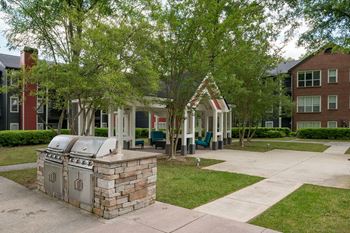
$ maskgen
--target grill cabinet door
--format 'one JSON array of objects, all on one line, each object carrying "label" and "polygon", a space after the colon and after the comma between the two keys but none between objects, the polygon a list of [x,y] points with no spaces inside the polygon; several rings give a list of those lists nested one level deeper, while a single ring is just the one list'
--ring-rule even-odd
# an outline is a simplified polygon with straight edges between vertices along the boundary
[{"label": "grill cabinet door", "polygon": [[44,187],[46,192],[50,195],[54,197],[62,199],[63,197],[63,168],[61,164],[53,163],[54,162],[45,161],[44,164]]},{"label": "grill cabinet door", "polygon": [[91,205],[93,204],[94,194],[94,178],[92,170],[78,168],[73,166],[68,166],[68,193],[69,201],[72,202],[77,202],[82,203],[87,205]]}]

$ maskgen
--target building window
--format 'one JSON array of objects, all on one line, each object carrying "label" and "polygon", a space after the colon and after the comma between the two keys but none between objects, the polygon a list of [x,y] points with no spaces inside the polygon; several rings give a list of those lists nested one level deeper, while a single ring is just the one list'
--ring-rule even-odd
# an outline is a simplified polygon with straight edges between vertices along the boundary
[{"label": "building window", "polygon": [[274,126],[274,125],[273,121],[265,121],[265,127],[268,128],[273,128]]},{"label": "building window", "polygon": [[328,83],[337,83],[338,81],[337,69],[329,69],[328,72]]},{"label": "building window", "polygon": [[329,95],[328,98],[328,109],[335,110],[333,109],[337,109],[337,95]]},{"label": "building window", "polygon": [[42,123],[37,123],[37,130],[44,130],[44,124]]},{"label": "building window", "polygon": [[19,130],[19,123],[10,123],[10,130]]},{"label": "building window", "polygon": [[44,113],[44,108],[43,99],[41,97],[37,97],[37,113]]},{"label": "building window", "polygon": [[298,96],[297,99],[297,112],[301,113],[306,112],[321,112],[321,97],[319,96]]},{"label": "building window", "polygon": [[11,96],[10,99],[10,112],[13,113],[18,113],[19,111],[19,98],[16,96]]},{"label": "building window", "polygon": [[298,74],[298,87],[316,87],[321,86],[321,71],[317,70],[319,71],[299,71]]},{"label": "building window", "polygon": [[108,128],[108,124],[105,122],[103,122],[101,128]]},{"label": "building window", "polygon": [[300,121],[298,122],[297,123],[297,129],[308,128],[321,128],[321,122],[319,121]]},{"label": "building window", "polygon": [[330,128],[337,128],[337,121],[328,121],[327,123],[327,127]]}]

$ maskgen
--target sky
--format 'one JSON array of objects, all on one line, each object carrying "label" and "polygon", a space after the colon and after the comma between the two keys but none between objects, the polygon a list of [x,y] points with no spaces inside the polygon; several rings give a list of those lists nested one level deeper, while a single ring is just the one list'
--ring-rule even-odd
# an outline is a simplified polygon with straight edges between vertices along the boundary
[{"label": "sky", "polygon": [[[283,50],[282,51],[282,55],[284,58],[288,58],[297,59],[299,58],[306,53],[306,49],[303,47],[298,47],[297,45],[297,41],[300,34],[301,33],[306,30],[306,26],[302,26],[299,31],[299,32],[295,33],[295,36],[285,45]],[[19,55],[21,51],[17,50],[9,50],[7,47],[7,41],[5,36],[4,35],[3,31],[7,29],[8,29],[8,25],[1,19],[1,12],[0,14],[0,53],[10,54],[15,55]],[[280,42],[276,42],[280,44],[282,43]]]}]

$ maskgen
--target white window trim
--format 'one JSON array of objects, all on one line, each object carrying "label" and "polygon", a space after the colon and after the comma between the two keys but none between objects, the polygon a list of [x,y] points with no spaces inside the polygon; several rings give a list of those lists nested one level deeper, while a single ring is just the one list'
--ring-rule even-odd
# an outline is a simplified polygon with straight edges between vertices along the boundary
[{"label": "white window trim", "polygon": [[[338,124],[337,123],[339,122],[335,121],[327,121],[327,128],[330,128],[329,125],[330,122],[335,122],[336,124],[335,128],[338,128]],[[331,128],[333,128],[332,126]]]},{"label": "white window trim", "polygon": [[[19,97],[15,96],[11,96],[10,99],[10,113],[18,113],[19,111]],[[12,101],[13,99],[17,99],[17,109],[15,112],[12,108]]]},{"label": "white window trim", "polygon": [[[328,96],[327,100],[328,98],[327,106],[328,110],[337,110],[338,108],[338,95],[328,95]],[[329,106],[329,100],[330,96],[335,96],[336,98],[336,108],[332,109],[334,108],[330,109]]]},{"label": "white window trim", "polygon": [[[322,97],[318,95],[314,96],[297,96],[297,108],[296,110],[298,110],[295,112],[300,113],[321,113],[322,111]],[[302,97],[320,97],[320,111],[318,112],[313,112],[315,111],[309,112],[299,112],[299,98]]]},{"label": "white window trim", "polygon": [[[322,70],[304,70],[302,71],[297,71],[297,78],[296,76],[297,84],[297,88],[299,88],[299,73],[303,73],[310,72],[319,71],[320,73],[320,85],[318,86],[310,86],[313,87],[321,87],[322,85]],[[307,88],[306,85],[305,87],[301,87],[303,88]],[[313,74],[312,75],[313,77]]]},{"label": "white window trim", "polygon": [[[328,83],[334,84],[332,83],[338,83],[338,69],[332,68],[334,69],[328,69],[328,74],[327,72],[328,76]],[[330,70],[335,70],[336,72],[336,82],[330,82],[329,78],[330,78],[329,74]]]},{"label": "white window trim", "polygon": [[[265,128],[273,128],[274,126],[274,122],[272,121],[265,121]],[[267,127],[266,125],[268,124],[272,124],[272,127]]]},{"label": "white window trim", "polygon": [[[38,113],[40,114],[44,113],[44,104],[40,107],[42,108],[37,109],[37,114]],[[43,98],[39,97],[37,97],[37,108],[40,106],[40,100],[43,101]]]},{"label": "white window trim", "polygon": [[321,128],[321,122],[320,121],[298,121],[297,124],[297,129],[300,129],[299,123],[300,125],[300,123],[311,122],[315,123],[316,122],[319,124],[319,127],[316,128]]},{"label": "white window trim", "polygon": [[11,128],[14,126],[17,126],[17,130],[19,130],[19,123],[10,123],[10,130],[15,130]]}]

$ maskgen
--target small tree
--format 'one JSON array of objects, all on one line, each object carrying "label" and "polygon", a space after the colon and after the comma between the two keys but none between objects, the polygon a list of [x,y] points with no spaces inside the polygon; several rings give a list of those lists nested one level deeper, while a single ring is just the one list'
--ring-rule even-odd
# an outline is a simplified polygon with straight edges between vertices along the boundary
[{"label": "small tree", "polygon": [[[142,98],[145,93],[154,92],[158,83],[155,68],[152,62],[153,28],[150,23],[150,10],[154,7],[153,3],[141,0],[135,1],[121,1],[117,2],[111,1],[56,0],[52,1],[44,0],[21,1],[17,0],[13,1],[1,0],[1,9],[6,15],[7,22],[11,28],[7,33],[8,40],[12,47],[17,47],[29,44],[38,48],[49,62],[38,61],[30,73],[31,82],[38,83],[44,94],[51,99],[55,107],[61,111],[61,120],[65,114],[72,100],[77,100],[81,110],[76,115],[68,114],[69,121],[74,133],[73,126],[79,116],[83,114],[83,121],[86,121],[88,115],[93,114],[97,109],[106,110],[112,105],[116,107],[125,105],[129,101]],[[92,122],[82,123],[83,127],[82,132],[74,132],[86,136]]]}]

